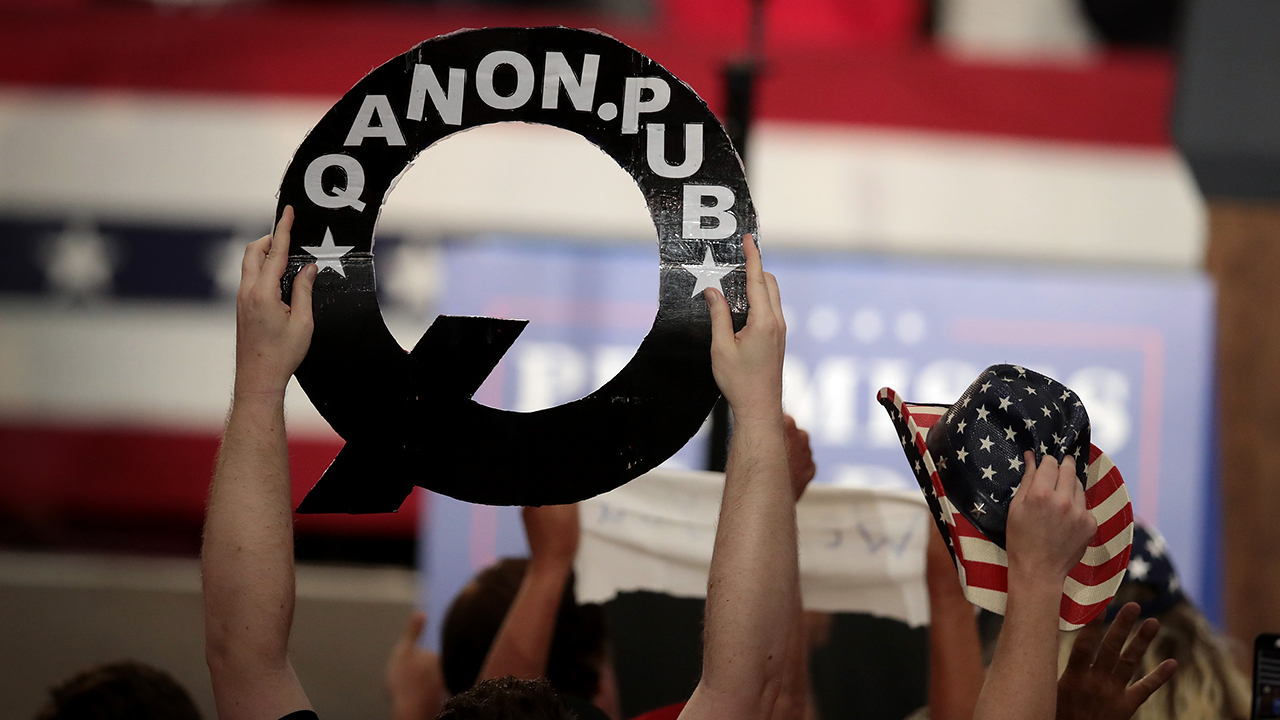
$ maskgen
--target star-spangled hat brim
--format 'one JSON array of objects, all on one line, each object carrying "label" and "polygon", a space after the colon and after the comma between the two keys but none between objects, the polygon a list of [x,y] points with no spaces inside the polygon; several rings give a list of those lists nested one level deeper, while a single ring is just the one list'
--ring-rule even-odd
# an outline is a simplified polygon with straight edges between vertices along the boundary
[{"label": "star-spangled hat brim", "polygon": [[[960,513],[948,498],[926,443],[927,431],[951,406],[907,403],[891,388],[881,388],[877,398],[889,413],[913,471],[955,560],[966,597],[973,604],[999,614],[1005,613],[1008,587],[1008,557],[1005,550],[989,540]],[[1064,586],[1060,612],[1060,630],[1077,630],[1103,612],[1118,590],[1128,566],[1134,532],[1134,521],[1130,499],[1119,470],[1109,458],[1095,446],[1090,445],[1090,455],[1086,471],[1085,503],[1097,523],[1097,530],[1081,561],[1069,574]]]}]

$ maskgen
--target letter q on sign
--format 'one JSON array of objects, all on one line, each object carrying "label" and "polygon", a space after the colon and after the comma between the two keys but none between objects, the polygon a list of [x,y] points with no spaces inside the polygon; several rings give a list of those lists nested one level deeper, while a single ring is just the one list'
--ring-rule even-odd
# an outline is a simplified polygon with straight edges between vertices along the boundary
[{"label": "letter q on sign", "polygon": [[[365,203],[360,200],[365,182],[365,176],[363,168],[355,158],[342,154],[327,154],[316,158],[307,167],[303,180],[305,192],[308,199],[320,207],[334,209],[349,207],[362,212],[365,208]],[[343,170],[346,177],[345,187],[335,185],[330,192],[326,192],[322,183],[324,171],[335,167]]]}]

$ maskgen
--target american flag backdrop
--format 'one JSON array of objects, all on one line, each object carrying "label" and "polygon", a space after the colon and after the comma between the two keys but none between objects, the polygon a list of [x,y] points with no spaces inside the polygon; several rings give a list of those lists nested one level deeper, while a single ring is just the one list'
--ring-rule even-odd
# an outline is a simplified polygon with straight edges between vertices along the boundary
[{"label": "american flag backdrop", "polygon": [[[438,11],[408,6],[265,4],[200,10],[69,2],[39,11],[0,6],[0,411],[0,533],[23,543],[125,542],[139,527],[157,530],[143,545],[191,547],[198,537],[208,479],[229,397],[235,336],[232,304],[242,246],[267,232],[280,176],[303,135],[338,97],[370,69],[424,39],[467,26],[565,24],[601,27],[667,66],[719,110],[723,107],[721,64],[741,51],[740,35],[706,29],[720,2],[684,8],[646,26],[516,11]],[[971,60],[913,43],[900,14],[887,16],[890,42],[870,42],[836,22],[806,27],[797,17],[778,9],[780,30],[769,36],[748,163],[766,250],[1010,259],[1046,267],[1115,265],[1193,272],[1202,255],[1204,210],[1187,170],[1171,145],[1165,121],[1174,81],[1172,58],[1163,53],[1097,53],[1084,62]],[[557,238],[577,246],[651,249],[653,228],[630,178],[582,139],[541,128],[502,124],[452,138],[424,152],[384,207],[376,239],[379,301],[390,328],[407,348],[471,276],[452,281],[442,256],[498,231],[520,239]],[[843,394],[851,367],[863,377],[926,361],[911,354],[922,321],[908,304],[872,312],[823,300],[804,268],[791,291],[793,324],[816,349],[792,365],[793,388],[808,378],[813,402],[794,404],[841,453],[875,430],[828,407],[827,380]],[[295,386],[288,399],[295,500],[299,500],[342,445]],[[298,518],[300,533],[315,537],[413,542],[420,506],[411,500],[397,516]],[[827,362],[818,345],[875,336],[886,345],[874,363]],[[1193,581],[1200,563],[1184,562]]]}]

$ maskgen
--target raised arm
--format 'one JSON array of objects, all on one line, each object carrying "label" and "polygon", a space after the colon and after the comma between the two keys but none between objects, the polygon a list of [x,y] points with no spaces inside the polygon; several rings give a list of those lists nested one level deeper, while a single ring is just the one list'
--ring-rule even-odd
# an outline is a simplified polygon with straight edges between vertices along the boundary
[{"label": "raised arm", "polygon": [[489,651],[477,681],[513,675],[520,678],[532,679],[545,676],[559,607],[578,547],[580,528],[577,504],[523,508],[522,517],[530,549],[530,560],[520,586]]},{"label": "raised arm", "polygon": [[252,243],[246,250],[237,300],[236,373],[232,405],[211,486],[203,538],[202,569],[206,635],[206,656],[220,720],[274,720],[311,706],[288,660],[287,651],[295,599],[294,586],[292,513],[283,403],[287,381],[307,352],[312,334],[311,293],[317,270],[312,264],[299,273],[293,288],[293,308],[281,301],[280,282],[287,265],[292,209],[287,207],[274,234]]},{"label": "raised arm", "polygon": [[[769,720],[804,720],[814,715],[811,705],[808,665],[810,646],[804,610],[801,605],[800,589],[797,584],[796,612],[789,632],[784,674],[780,686],[779,694]],[[799,428],[791,415],[784,415],[784,432],[793,498],[798,502],[810,482],[817,473],[807,431]]]},{"label": "raised arm", "polygon": [[926,572],[931,618],[929,630],[929,711],[931,720],[973,720],[986,671],[983,664],[980,639],[974,613],[974,607],[966,598],[959,581],[955,565],[940,533],[931,531],[927,552]]},{"label": "raised arm", "polygon": [[435,652],[417,646],[427,620],[423,611],[415,611],[411,616],[401,637],[392,650],[385,669],[385,682],[391,702],[391,720],[428,720],[436,716],[443,704],[447,694],[439,657]]},{"label": "raised arm", "polygon": [[1008,598],[1004,623],[986,682],[981,691],[975,720],[1054,720],[1057,696],[1058,619],[1064,583],[1069,572],[1080,560],[1096,530],[1096,522],[1085,506],[1084,490],[1076,475],[1074,459],[1068,454],[1060,465],[1052,456],[1045,455],[1037,469],[1033,453],[1025,453],[1025,475],[1010,506],[1007,531],[1008,567]]},{"label": "raised arm", "polygon": [[793,487],[790,482],[781,401],[781,372],[785,342],[785,327],[776,280],[762,270],[759,252],[750,237],[744,239],[749,310],[746,326],[735,335],[727,300],[712,288],[706,294],[713,326],[712,357],[714,377],[734,413],[734,431],[727,464],[724,494],[710,572],[707,595],[702,679],[680,717],[743,720],[769,717],[777,699],[784,674],[790,631],[799,608],[797,548]]}]

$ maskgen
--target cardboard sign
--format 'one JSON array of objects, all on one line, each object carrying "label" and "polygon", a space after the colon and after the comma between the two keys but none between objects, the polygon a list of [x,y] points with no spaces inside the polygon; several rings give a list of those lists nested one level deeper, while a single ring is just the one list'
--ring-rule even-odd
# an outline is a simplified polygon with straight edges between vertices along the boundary
[{"label": "cardboard sign", "polygon": [[[314,296],[315,331],[309,353],[296,374],[312,402],[347,443],[297,511],[362,513],[395,511],[416,485],[462,500],[499,506],[573,503],[615,488],[664,462],[694,435],[718,397],[709,359],[710,320],[701,289],[712,285],[724,291],[740,327],[746,312],[741,236],[756,232],[756,220],[740,160],[719,122],[693,90],[644,55],[601,33],[563,28],[464,30],[430,40],[374,70],[334,105],[299,147],[281,183],[277,218],[287,204],[295,209],[286,298],[295,272],[311,261],[320,265]],[[629,363],[609,383],[582,399],[537,412],[520,413],[485,407],[470,398],[522,331],[525,320],[439,316],[410,353],[400,347],[382,321],[375,290],[373,236],[381,204],[419,152],[450,135],[480,125],[514,121],[553,125],[584,136],[619,163],[643,191],[658,234],[660,306],[652,328]]]}]

